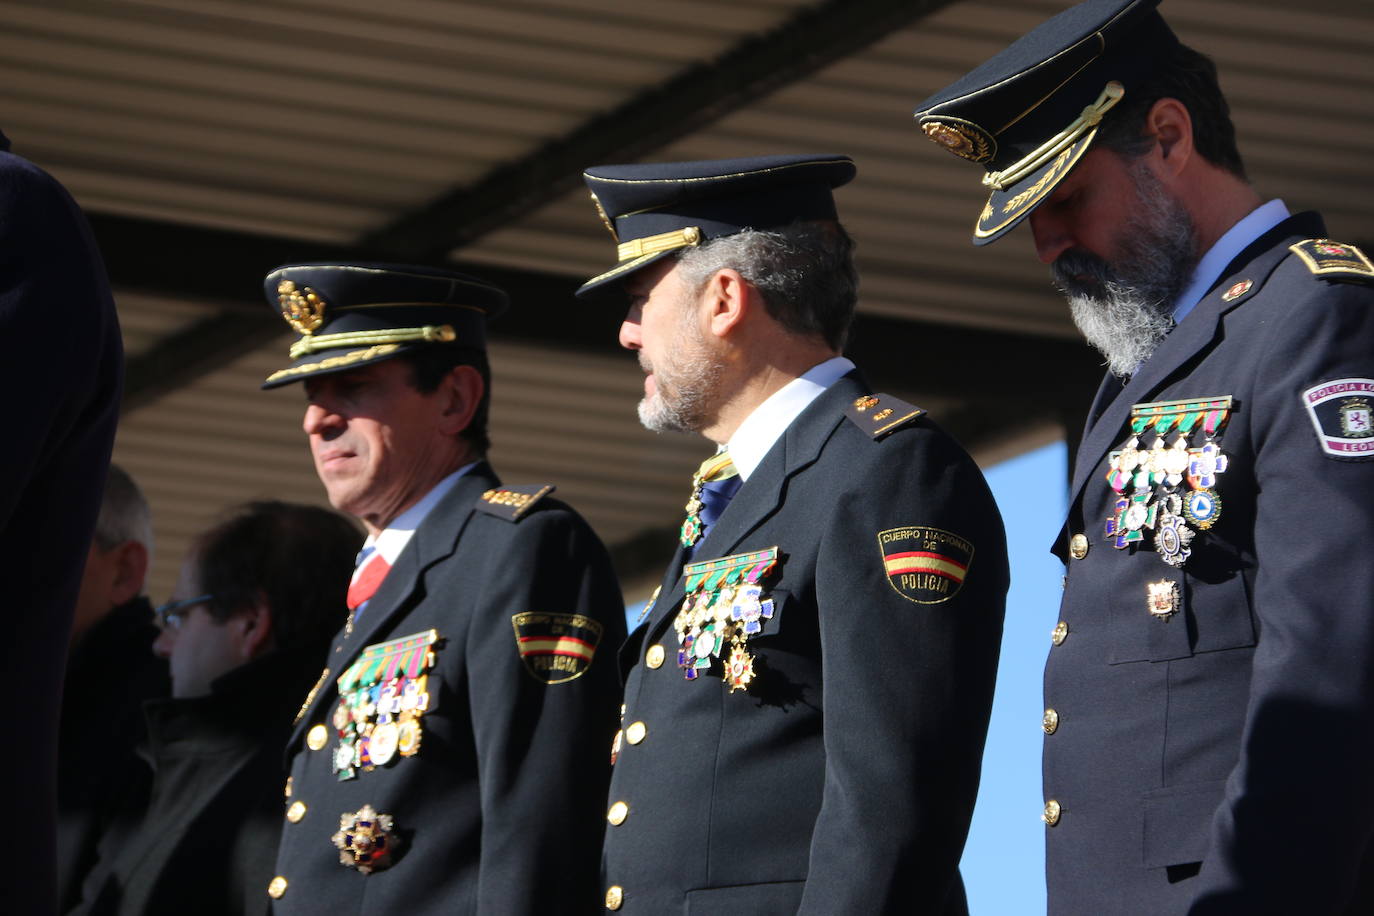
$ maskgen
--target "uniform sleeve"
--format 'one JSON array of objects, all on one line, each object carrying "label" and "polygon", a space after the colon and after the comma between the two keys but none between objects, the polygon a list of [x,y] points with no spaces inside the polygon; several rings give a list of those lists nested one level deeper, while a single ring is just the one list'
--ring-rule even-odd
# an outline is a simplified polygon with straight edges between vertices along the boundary
[{"label": "uniform sleeve", "polygon": [[1340,409],[1352,410],[1358,427],[1362,408],[1357,394],[1329,402],[1319,412],[1324,431],[1306,406],[1331,382],[1374,379],[1374,287],[1301,278],[1318,292],[1296,302],[1266,353],[1258,354],[1258,385],[1253,398],[1257,496],[1255,528],[1256,572],[1254,606],[1259,632],[1239,759],[1228,779],[1225,798],[1215,814],[1192,912],[1202,914],[1257,912],[1343,912],[1353,892],[1374,831],[1374,613],[1374,566],[1368,554],[1374,542],[1374,458],[1336,457],[1321,444],[1342,435]]},{"label": "uniform sleeve", "polygon": [[501,555],[493,556],[468,645],[467,663],[477,756],[482,825],[477,913],[529,914],[587,913],[597,900],[600,851],[610,770],[609,750],[620,702],[615,653],[625,635],[622,599],[605,550],[584,522],[563,509],[538,510],[517,523],[485,519],[488,525],[512,525]]},{"label": "uniform sleeve", "polygon": [[869,472],[857,469],[848,491],[838,495],[822,542],[816,577],[824,684],[823,705],[826,766],[822,803],[811,843],[809,868],[801,912],[808,914],[944,912],[942,901],[963,899],[957,868],[974,804],[997,664],[1008,578],[1004,535],[999,514],[978,469],[947,437],[923,424],[884,441],[859,443],[880,453]]},{"label": "uniform sleeve", "polygon": [[30,480],[41,473],[70,436],[82,437],[90,433],[72,428],[91,404],[118,403],[119,365],[111,359],[109,344],[114,311],[102,264],[77,206],[55,180],[32,165],[9,156],[0,156],[0,390],[18,394],[6,402],[6,447],[0,451],[0,474],[7,484],[0,490],[0,531],[14,518]]}]

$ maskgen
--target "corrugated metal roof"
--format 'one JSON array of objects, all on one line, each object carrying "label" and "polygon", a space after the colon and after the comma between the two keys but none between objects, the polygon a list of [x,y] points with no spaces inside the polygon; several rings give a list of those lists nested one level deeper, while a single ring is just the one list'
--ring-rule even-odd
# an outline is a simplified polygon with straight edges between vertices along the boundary
[{"label": "corrugated metal roof", "polygon": [[[350,242],[450,190],[471,183],[703,60],[717,58],[743,38],[775,27],[806,6],[790,0],[459,2],[422,0],[138,0],[49,3],[13,0],[0,6],[0,122],[20,153],[54,171],[88,210],[327,242]],[[1058,10],[1067,0],[961,0],[792,85],[783,88],[654,153],[658,161],[811,150],[847,152],[859,162],[860,178],[839,192],[841,212],[859,244],[865,313],[1062,338],[1075,333],[1022,232],[981,250],[967,242],[982,196],[976,169],[934,148],[910,121],[914,104]],[[1217,58],[1253,179],[1264,194],[1283,196],[1293,209],[1321,208],[1337,238],[1374,240],[1374,221],[1359,166],[1374,152],[1374,7],[1356,0],[1298,9],[1281,0],[1172,0],[1163,7],[1182,38]],[[649,435],[633,419],[641,375],[609,339],[604,355],[504,343],[495,345],[494,460],[508,481],[553,481],[612,544],[678,517],[691,469],[708,449],[700,439]],[[164,595],[184,543],[226,505],[259,496],[322,500],[301,433],[299,390],[258,393],[257,381],[282,363],[284,337],[126,416],[115,453],[151,494],[161,543],[151,591]],[[573,190],[461,250],[464,260],[582,276],[605,269],[613,252],[582,192]],[[212,313],[207,305],[121,291],[120,310],[131,356]],[[917,366],[905,396],[923,400]]]}]

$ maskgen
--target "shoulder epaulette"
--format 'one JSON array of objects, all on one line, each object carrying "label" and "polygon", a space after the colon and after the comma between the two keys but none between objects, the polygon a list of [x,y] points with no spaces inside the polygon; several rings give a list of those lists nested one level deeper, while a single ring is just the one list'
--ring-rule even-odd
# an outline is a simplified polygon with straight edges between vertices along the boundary
[{"label": "shoulder epaulette", "polygon": [[1290,246],[1290,250],[1300,258],[1313,274],[1334,280],[1358,280],[1367,282],[1374,279],[1374,265],[1360,249],[1352,245],[1335,242],[1329,239],[1308,239]]},{"label": "shoulder epaulette", "polygon": [[907,424],[925,414],[924,410],[886,393],[879,393],[861,396],[846,407],[846,417],[875,439],[879,439],[896,429]]},{"label": "shoulder epaulette", "polygon": [[488,490],[478,499],[477,509],[515,523],[528,512],[536,503],[556,489],[554,485],[533,484],[504,486]]}]

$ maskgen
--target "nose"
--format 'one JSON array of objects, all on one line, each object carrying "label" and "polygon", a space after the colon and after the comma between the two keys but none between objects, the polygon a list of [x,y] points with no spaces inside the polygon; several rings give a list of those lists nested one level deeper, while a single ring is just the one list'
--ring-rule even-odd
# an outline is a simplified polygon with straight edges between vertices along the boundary
[{"label": "nose", "polygon": [[638,350],[642,348],[642,328],[640,318],[640,310],[636,307],[630,309],[622,323],[618,337],[619,343],[623,348],[630,350]]},{"label": "nose", "polygon": [[1032,212],[1029,217],[1029,221],[1033,235],[1038,259],[1045,264],[1051,264],[1063,253],[1073,247],[1073,239],[1065,229],[1063,222],[1047,212],[1049,208],[1042,207]]},{"label": "nose", "polygon": [[175,636],[171,628],[163,628],[152,643],[152,651],[155,655],[164,659],[169,659],[175,640]]},{"label": "nose", "polygon": [[304,415],[302,427],[307,435],[318,435],[333,427],[339,427],[342,423],[342,419],[338,413],[325,407],[318,403],[309,403]]}]

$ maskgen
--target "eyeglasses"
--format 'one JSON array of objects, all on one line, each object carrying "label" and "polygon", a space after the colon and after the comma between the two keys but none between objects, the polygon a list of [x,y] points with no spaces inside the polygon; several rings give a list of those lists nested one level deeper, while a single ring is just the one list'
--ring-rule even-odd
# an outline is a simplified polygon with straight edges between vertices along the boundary
[{"label": "eyeglasses", "polygon": [[164,630],[179,630],[189,609],[196,605],[201,604],[216,598],[216,594],[210,593],[200,596],[167,602],[153,610],[154,621],[158,628]]}]

